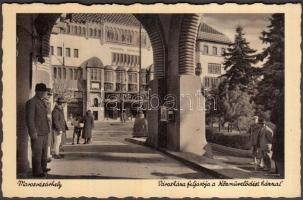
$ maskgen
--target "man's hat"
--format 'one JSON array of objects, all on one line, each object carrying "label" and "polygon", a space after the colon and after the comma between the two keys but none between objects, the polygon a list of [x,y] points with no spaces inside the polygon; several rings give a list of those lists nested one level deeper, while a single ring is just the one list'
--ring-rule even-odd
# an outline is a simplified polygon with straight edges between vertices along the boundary
[{"label": "man's hat", "polygon": [[58,104],[66,103],[66,102],[63,97],[58,97],[56,101]]},{"label": "man's hat", "polygon": [[37,85],[36,83],[35,90],[36,91],[46,92],[47,90],[47,88],[45,84],[43,83],[38,83]]}]

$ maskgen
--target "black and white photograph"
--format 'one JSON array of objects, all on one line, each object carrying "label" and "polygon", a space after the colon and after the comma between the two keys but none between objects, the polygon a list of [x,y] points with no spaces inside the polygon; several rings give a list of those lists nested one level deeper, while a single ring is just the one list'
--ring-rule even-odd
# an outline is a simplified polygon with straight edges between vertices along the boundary
[{"label": "black and white photograph", "polygon": [[[165,11],[149,12],[147,8],[137,12],[133,9],[106,11],[71,10],[64,8],[48,10],[45,4],[41,12],[36,6],[33,12],[15,11],[15,24],[8,26],[15,30],[15,47],[15,56],[10,55],[15,61],[15,77],[10,82],[14,87],[3,85],[6,92],[15,94],[15,101],[9,100],[14,108],[9,113],[9,119],[16,122],[9,124],[12,145],[10,159],[14,166],[15,186],[25,191],[36,187],[46,191],[48,187],[62,192],[68,181],[86,182],[99,181],[104,185],[108,181],[151,181],[156,190],[168,190],[172,187],[199,191],[199,198],[205,188],[209,190],[229,188],[233,190],[246,189],[242,192],[257,189],[256,195],[262,196],[261,190],[275,191],[289,183],[288,177],[295,176],[287,166],[295,162],[287,157],[288,149],[294,148],[295,152],[300,145],[300,134],[297,129],[301,115],[286,109],[287,103],[300,113],[299,97],[288,95],[291,91],[285,86],[291,84],[292,78],[286,77],[286,69],[298,74],[294,78],[293,88],[299,87],[300,77],[300,66],[286,64],[286,55],[293,54],[286,49],[288,40],[286,36],[287,20],[291,19],[291,10],[301,10],[295,5],[283,11],[283,6],[276,8],[250,11],[247,6],[230,13],[218,5],[218,12],[204,10],[179,12]],[[297,140],[292,147],[290,134]],[[300,51],[299,43],[293,48]],[[301,166],[299,161],[292,166]],[[289,121],[294,123],[293,130]]]}]

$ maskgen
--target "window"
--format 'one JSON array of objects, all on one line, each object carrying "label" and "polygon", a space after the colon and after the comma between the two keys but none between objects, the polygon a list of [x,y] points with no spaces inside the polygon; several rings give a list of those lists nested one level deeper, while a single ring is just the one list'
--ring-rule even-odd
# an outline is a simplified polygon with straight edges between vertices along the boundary
[{"label": "window", "polygon": [[97,31],[98,30],[94,29],[94,34],[95,38],[97,35]]},{"label": "window", "polygon": [[213,87],[217,87],[219,83],[219,78],[213,77],[205,77],[204,82],[204,86],[207,88]]},{"label": "window", "polygon": [[85,27],[82,27],[82,34],[85,35],[86,35],[86,31]]},{"label": "window", "polygon": [[92,36],[93,34],[93,29],[91,27],[89,30],[89,36]]},{"label": "window", "polygon": [[97,98],[94,98],[94,107],[98,107],[99,103]]},{"label": "window", "polygon": [[50,51],[51,55],[54,55],[54,47],[52,46],[50,46]]},{"label": "window", "polygon": [[213,47],[213,55],[217,55],[217,47]]},{"label": "window", "polygon": [[78,49],[74,49],[74,57],[77,58],[79,57],[79,50]]},{"label": "window", "polygon": [[71,80],[73,80],[73,69],[69,69],[70,79]]},{"label": "window", "polygon": [[90,76],[91,80],[94,80],[94,74],[93,69],[90,69]]},{"label": "window", "polygon": [[205,45],[203,47],[203,52],[204,54],[208,54],[208,47],[209,46]]},{"label": "window", "polygon": [[66,57],[70,57],[70,48],[66,48]]},{"label": "window", "polygon": [[208,66],[208,73],[211,74],[221,74],[221,65],[219,64],[213,63],[209,63]]},{"label": "window", "polygon": [[57,56],[62,56],[62,47],[57,47]]},{"label": "window", "polygon": [[112,82],[112,71],[105,71],[105,82]]},{"label": "window", "polygon": [[76,80],[77,80],[77,76],[78,70],[76,69],[74,69],[74,72],[73,77],[74,75],[73,79]]},{"label": "window", "polygon": [[225,48],[221,48],[221,55],[223,56],[225,52]]},{"label": "window", "polygon": [[136,84],[137,82],[137,74],[135,73],[130,73],[128,76],[129,80],[127,81],[131,84]]},{"label": "window", "polygon": [[98,37],[101,37],[101,30],[98,30]]},{"label": "window", "polygon": [[55,80],[57,77],[57,68],[55,66],[53,69],[53,76]]},{"label": "window", "polygon": [[66,80],[66,68],[63,68],[63,79]]},{"label": "window", "polygon": [[123,72],[116,72],[116,82],[118,83],[122,83],[123,81]]},{"label": "window", "polygon": [[67,25],[67,33],[70,33],[70,25]]},{"label": "window", "polygon": [[58,78],[61,79],[61,68],[58,68]]},{"label": "window", "polygon": [[81,34],[81,28],[82,27],[78,26],[78,34],[82,35]]}]

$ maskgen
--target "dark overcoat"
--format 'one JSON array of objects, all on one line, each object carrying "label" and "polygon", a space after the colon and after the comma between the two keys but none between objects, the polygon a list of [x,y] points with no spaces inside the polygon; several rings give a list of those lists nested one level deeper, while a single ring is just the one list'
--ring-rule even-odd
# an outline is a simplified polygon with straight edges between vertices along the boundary
[{"label": "dark overcoat", "polygon": [[67,125],[65,120],[64,113],[63,109],[58,108],[58,106],[55,106],[55,107],[52,112],[52,126],[54,131],[57,132],[61,132],[59,131],[65,132],[67,129]]},{"label": "dark overcoat", "polygon": [[92,129],[94,126],[94,120],[92,115],[86,115],[83,120],[84,124],[82,136],[84,138],[91,138],[92,136]]},{"label": "dark overcoat", "polygon": [[28,130],[28,132],[31,138],[37,138],[38,135],[44,136],[49,134],[50,130],[49,126],[49,122],[47,114],[47,108],[45,104],[41,99],[36,96],[35,96],[28,101],[27,100],[26,107],[26,122]]}]

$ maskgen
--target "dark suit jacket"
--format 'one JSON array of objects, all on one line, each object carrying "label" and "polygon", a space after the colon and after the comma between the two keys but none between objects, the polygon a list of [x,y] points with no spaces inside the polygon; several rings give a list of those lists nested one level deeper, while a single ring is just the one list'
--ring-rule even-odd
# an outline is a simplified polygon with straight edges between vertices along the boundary
[{"label": "dark suit jacket", "polygon": [[46,135],[50,132],[47,115],[47,108],[44,102],[36,96],[34,96],[34,97],[27,101],[26,104],[26,122],[28,130],[28,132],[31,138],[35,138],[39,135]]},{"label": "dark suit jacket", "polygon": [[63,110],[59,109],[56,105],[52,112],[52,118],[53,130],[58,131],[56,132],[62,131],[63,131],[63,132],[67,130],[67,127],[66,122],[64,117],[64,113]]}]

